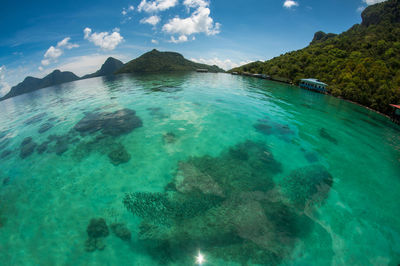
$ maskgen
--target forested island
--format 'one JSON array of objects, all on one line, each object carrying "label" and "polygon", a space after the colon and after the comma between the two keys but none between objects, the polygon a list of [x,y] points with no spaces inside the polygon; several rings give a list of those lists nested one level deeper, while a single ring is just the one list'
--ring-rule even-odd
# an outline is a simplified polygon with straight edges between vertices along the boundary
[{"label": "forested island", "polygon": [[330,33],[317,32],[309,46],[301,50],[289,52],[264,62],[255,62],[230,70],[230,72],[241,72],[260,73],[279,78],[284,78],[298,84],[301,78],[313,77],[329,84],[329,92],[333,95],[347,99],[386,114],[392,112],[389,104],[400,102],[400,0],[389,0],[389,1],[367,7],[362,13],[362,23],[354,25],[349,30],[338,35]]}]

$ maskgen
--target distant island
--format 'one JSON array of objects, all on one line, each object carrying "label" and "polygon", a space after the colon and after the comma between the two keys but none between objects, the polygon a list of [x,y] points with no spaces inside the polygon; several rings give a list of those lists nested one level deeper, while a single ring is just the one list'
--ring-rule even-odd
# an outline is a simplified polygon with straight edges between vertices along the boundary
[{"label": "distant island", "polygon": [[212,66],[193,62],[184,58],[181,54],[173,52],[161,52],[155,49],[127,63],[115,73],[129,73],[152,72],[159,72],[182,71],[195,71],[198,69],[205,69],[211,72],[226,72],[217,66]]},{"label": "distant island", "polygon": [[287,79],[297,85],[302,78],[316,78],[329,84],[329,90],[332,95],[344,98],[387,114],[391,112],[390,103],[400,103],[400,0],[389,0],[384,2],[367,7],[362,13],[362,23],[354,25],[349,30],[338,35],[330,33],[317,32],[309,46],[303,49],[287,53],[264,62],[254,62],[231,70],[228,72],[245,72],[269,75],[278,79]]},{"label": "distant island", "polygon": [[12,88],[4,97],[0,98],[0,101],[23,94],[35,91],[43,88],[77,80],[126,73],[141,73],[162,72],[195,71],[201,69],[211,72],[226,72],[217,66],[212,66],[193,62],[184,58],[181,54],[173,52],[161,52],[155,49],[125,64],[119,60],[112,57],[108,58],[98,71],[94,73],[85,75],[80,78],[72,72],[56,70],[41,79],[33,77],[27,77],[20,83]]}]

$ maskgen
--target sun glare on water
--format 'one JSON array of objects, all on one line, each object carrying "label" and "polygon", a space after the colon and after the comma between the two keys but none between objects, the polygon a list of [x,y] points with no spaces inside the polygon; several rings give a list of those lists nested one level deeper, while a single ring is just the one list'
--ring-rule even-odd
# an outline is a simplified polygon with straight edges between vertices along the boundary
[{"label": "sun glare on water", "polygon": [[205,260],[204,255],[199,252],[198,255],[197,257],[196,255],[196,264],[201,265],[205,262]]}]

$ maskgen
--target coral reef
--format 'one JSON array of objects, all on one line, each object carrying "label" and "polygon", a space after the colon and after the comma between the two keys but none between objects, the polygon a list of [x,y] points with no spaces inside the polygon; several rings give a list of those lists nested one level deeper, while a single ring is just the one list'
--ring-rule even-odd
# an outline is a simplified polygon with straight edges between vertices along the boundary
[{"label": "coral reef", "polygon": [[[276,161],[263,143],[247,141],[228,149],[215,158],[210,156],[194,157],[179,163],[174,179],[166,187],[164,193],[149,193],[139,192],[126,194],[123,202],[126,208],[133,214],[142,218],[138,234],[138,238],[149,253],[162,264],[175,263],[185,263],[188,259],[185,254],[192,253],[200,246],[211,255],[227,261],[235,261],[244,265],[251,263],[275,265],[280,263],[291,254],[298,239],[309,234],[315,223],[303,212],[297,208],[297,201],[293,201],[274,184],[273,177],[282,171],[281,165]],[[315,192],[315,187],[321,188],[321,184],[329,184],[330,174],[319,168],[305,171],[301,178],[312,174],[312,181],[304,183],[305,179],[290,184],[290,190],[302,189],[306,199],[326,197],[326,190],[319,189]],[[297,175],[292,175],[289,180],[295,179]]]},{"label": "coral reef", "polygon": [[31,137],[26,137],[22,142],[20,146],[20,157],[23,159],[27,158],[29,156],[34,152],[37,145],[33,140]]},{"label": "coral reef", "polygon": [[47,122],[43,124],[42,124],[39,129],[38,132],[39,133],[41,134],[46,132],[52,128],[53,126],[53,124]]},{"label": "coral reef", "polygon": [[37,123],[43,120],[44,117],[48,115],[45,113],[41,113],[39,114],[34,116],[28,119],[24,122],[24,124],[29,125]]},{"label": "coral reef", "polygon": [[333,184],[333,179],[330,173],[321,165],[313,165],[298,169],[291,172],[289,176],[285,178],[281,185],[283,190],[285,194],[296,207],[297,208],[302,210],[312,208],[315,204],[320,203],[327,198],[330,190]]},{"label": "coral reef", "polygon": [[169,133],[165,133],[163,136],[163,140],[165,144],[170,144],[175,142],[177,137],[173,132],[167,132]]},{"label": "coral reef", "polygon": [[90,238],[94,238],[105,237],[109,235],[109,230],[107,225],[105,219],[101,218],[95,218],[91,219],[89,224],[87,228],[87,233],[89,237]]},{"label": "coral reef", "polygon": [[74,129],[82,134],[81,135],[94,133],[99,131],[106,135],[114,136],[118,136],[129,133],[135,129],[142,126],[142,120],[134,114],[137,113],[133,110],[125,108],[111,113],[107,112],[97,112],[87,113],[74,127]]},{"label": "coral reef", "polygon": [[0,155],[0,159],[4,159],[5,158],[12,154],[12,151],[10,150],[4,150]]},{"label": "coral reef", "polygon": [[126,163],[131,159],[131,155],[127,152],[124,146],[120,144],[119,144],[115,146],[112,151],[108,153],[108,156],[112,164],[116,165],[116,166],[121,164]]},{"label": "coral reef", "polygon": [[266,117],[266,118],[257,120],[259,122],[253,125],[253,126],[256,130],[258,132],[265,135],[277,135],[281,138],[286,141],[290,141],[291,137],[296,133],[287,125],[283,124],[272,121],[270,118]]},{"label": "coral reef", "polygon": [[122,240],[126,241],[130,241],[131,239],[131,231],[127,228],[125,224],[119,223],[115,223],[110,225],[111,231],[118,237]]},{"label": "coral reef", "polygon": [[94,218],[92,219],[91,219],[86,231],[87,231],[88,237],[88,238],[85,242],[85,250],[88,252],[92,252],[96,250],[102,250],[106,247],[104,243],[103,238],[108,236],[109,234],[109,230],[105,220],[102,218]]}]

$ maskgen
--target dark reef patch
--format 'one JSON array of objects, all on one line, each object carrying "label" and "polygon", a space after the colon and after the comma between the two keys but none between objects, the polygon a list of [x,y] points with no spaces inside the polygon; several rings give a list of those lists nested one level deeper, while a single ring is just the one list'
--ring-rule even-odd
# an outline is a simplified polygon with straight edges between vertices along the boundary
[{"label": "dark reef patch", "polygon": [[161,107],[150,107],[146,109],[149,111],[150,115],[156,118],[160,119],[164,119],[169,117],[168,115],[164,113]]},{"label": "dark reef patch", "polygon": [[47,113],[41,113],[39,114],[34,116],[28,119],[24,122],[24,124],[29,125],[35,124],[43,120],[44,117],[47,116]]},{"label": "dark reef patch", "polygon": [[321,137],[331,142],[332,143],[337,145],[338,143],[337,139],[335,138],[331,135],[329,133],[326,128],[321,128],[319,131],[319,133],[320,137]]},{"label": "dark reef patch", "polygon": [[43,124],[42,124],[39,129],[38,132],[39,133],[41,134],[46,132],[52,128],[53,126],[53,124],[47,122]]},{"label": "dark reef patch", "polygon": [[252,126],[256,129],[257,133],[258,132],[265,135],[276,135],[286,141],[290,141],[292,137],[295,133],[288,125],[275,122],[268,118],[263,118],[265,119],[259,119],[257,123]]},{"label": "dark reef patch", "polygon": [[11,140],[7,138],[0,141],[0,151],[8,147],[11,141],[9,141]]},{"label": "dark reef patch", "polygon": [[[326,190],[320,189],[321,185],[331,185],[332,179],[329,173],[319,168],[305,171],[300,178],[310,175],[312,180],[305,184],[312,187],[304,189],[306,199],[294,199],[295,204],[274,184],[273,177],[282,171],[282,166],[274,158],[263,143],[247,141],[226,150],[217,157],[204,156],[191,158],[180,162],[172,182],[167,185],[164,193],[150,193],[138,192],[126,194],[123,203],[131,213],[142,218],[137,238],[151,256],[163,264],[176,263],[189,263],[191,259],[187,254],[195,254],[199,246],[204,247],[203,251],[227,261],[234,261],[244,265],[249,263],[275,265],[280,263],[291,254],[298,239],[307,235],[313,228],[314,222],[296,208],[296,204],[318,198],[326,197]],[[296,190],[305,180],[294,182],[295,174],[289,178],[288,188]]]},{"label": "dark reef patch", "polygon": [[318,155],[316,153],[312,152],[306,152],[304,156],[306,160],[310,163],[315,163],[319,161]]},{"label": "dark reef patch", "polygon": [[175,142],[176,142],[177,136],[172,132],[168,132],[163,135],[163,140],[164,144],[171,144]]},{"label": "dark reef patch", "polygon": [[0,159],[2,159],[6,158],[13,153],[12,152],[11,150],[4,150],[0,155]]},{"label": "dark reef patch", "polygon": [[126,163],[131,159],[131,155],[127,152],[124,146],[120,144],[119,144],[115,146],[112,151],[108,153],[108,156],[112,164],[116,165],[116,166],[121,164]]},{"label": "dark reef patch", "polygon": [[37,145],[33,140],[31,137],[26,137],[22,142],[20,146],[20,157],[23,159],[27,158],[29,156],[34,152]]},{"label": "dark reef patch", "polygon": [[135,111],[130,109],[125,108],[114,112],[97,112],[87,113],[74,127],[74,129],[82,134],[91,134],[99,131],[106,135],[114,136],[118,136],[129,133],[135,129],[142,126],[142,122],[140,118],[135,115]]},{"label": "dark reef patch", "polygon": [[101,218],[95,218],[91,219],[86,231],[87,231],[88,237],[88,238],[85,242],[85,250],[88,252],[92,252],[96,250],[102,250],[106,247],[105,246],[103,239],[109,235],[109,230],[107,225],[105,219]]},{"label": "dark reef patch", "polygon": [[43,143],[38,146],[37,149],[38,154],[43,154],[48,148],[49,141],[47,141]]},{"label": "dark reef patch", "polygon": [[125,241],[130,241],[131,239],[131,231],[127,228],[125,224],[121,223],[115,223],[110,225],[111,231],[118,237],[122,240]]},{"label": "dark reef patch", "polygon": [[282,186],[283,190],[286,195],[297,208],[303,210],[312,207],[316,204],[323,202],[328,196],[330,190],[333,184],[333,179],[330,173],[321,165],[312,165],[303,168],[297,169],[291,172],[289,176],[283,181]]}]

